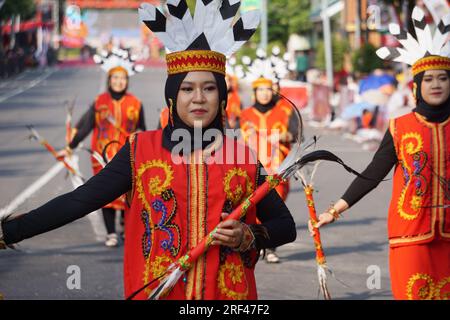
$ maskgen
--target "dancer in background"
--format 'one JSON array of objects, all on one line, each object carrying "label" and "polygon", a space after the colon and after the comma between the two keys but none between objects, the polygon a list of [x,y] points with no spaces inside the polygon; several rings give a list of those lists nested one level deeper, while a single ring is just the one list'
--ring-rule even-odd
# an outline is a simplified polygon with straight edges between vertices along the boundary
[{"label": "dancer in background", "polygon": [[[402,49],[384,47],[376,52],[383,59],[411,64],[414,77],[414,92],[416,100],[416,107],[412,112],[390,121],[389,127],[372,161],[362,174],[373,180],[356,178],[341,198],[325,212],[319,216],[318,228],[334,221],[346,210],[352,206],[377,186],[394,166],[393,188],[391,202],[388,214],[389,257],[392,292],[395,299],[448,299],[450,294],[450,169],[448,163],[450,156],[449,144],[450,140],[450,45],[448,41],[450,15],[444,18],[432,36],[423,11],[416,6],[412,14],[417,40],[396,26],[391,27],[390,31],[404,45]],[[308,228],[314,234],[311,221]]]},{"label": "dancer in background", "polygon": [[[142,70],[141,65],[135,65],[129,56],[127,50],[115,49],[110,53],[95,57],[96,61],[107,74],[107,91],[99,95],[78,122],[72,132],[73,138],[66,148],[58,153],[62,157],[69,155],[92,131],[91,149],[101,155],[105,154],[107,159],[112,159],[124,144],[129,135],[137,131],[146,131],[144,109],[140,100],[128,92],[129,77]],[[103,217],[107,234],[105,245],[109,247],[116,247],[118,243],[118,236],[116,232],[116,212],[120,210],[120,223],[123,224],[123,218],[125,207],[125,196],[120,197],[102,207]],[[93,171],[94,175],[98,174],[102,168],[101,164],[93,157],[91,157]]]}]

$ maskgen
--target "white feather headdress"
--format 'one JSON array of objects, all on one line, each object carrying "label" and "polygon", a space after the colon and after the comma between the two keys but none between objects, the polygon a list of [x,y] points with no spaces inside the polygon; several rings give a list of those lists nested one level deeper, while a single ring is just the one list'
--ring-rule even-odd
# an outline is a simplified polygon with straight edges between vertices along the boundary
[{"label": "white feather headdress", "polygon": [[227,59],[226,66],[226,71],[227,75],[229,75],[238,79],[243,79],[246,75],[245,71],[242,65],[238,65],[237,62],[236,58],[234,56]]},{"label": "white feather headdress", "polygon": [[274,73],[277,80],[278,81],[282,79],[286,78],[289,73],[290,70],[289,65],[289,55],[290,54],[286,53],[282,56],[281,55],[281,51],[279,47],[275,45],[272,49],[272,54],[270,58],[271,63],[273,67]]},{"label": "white feather headdress", "polygon": [[414,7],[412,14],[412,19],[416,35],[416,38],[396,24],[389,24],[389,32],[397,39],[403,48],[383,47],[377,50],[377,54],[381,59],[400,62],[413,66],[413,74],[419,73],[430,68],[432,64],[438,64],[431,68],[441,68],[441,62],[444,62],[444,69],[447,64],[445,61],[450,58],[450,45],[449,41],[450,29],[450,14],[445,15],[438,25],[433,35],[431,30],[431,26],[426,23],[425,13],[418,7]]},{"label": "white feather headdress", "polygon": [[257,58],[253,60],[247,56],[242,56],[242,63],[247,67],[245,72],[247,81],[251,82],[253,87],[264,84],[264,85],[268,85],[272,83],[277,81],[276,74],[271,59],[267,58],[265,51],[260,48],[256,51]]},{"label": "white feather headdress", "polygon": [[118,48],[113,48],[110,53],[103,51],[100,55],[96,54],[93,58],[96,63],[101,65],[102,70],[108,73],[115,68],[121,67],[127,72],[128,76],[132,76],[138,73],[143,71],[144,66],[135,63],[136,57],[130,55],[128,51]]},{"label": "white feather headdress", "polygon": [[161,40],[167,50],[175,54],[168,54],[166,58],[168,65],[169,74],[197,70],[207,70],[225,73],[225,57],[231,56],[235,52],[253,35],[256,30],[260,20],[259,10],[248,11],[240,16],[234,24],[233,22],[240,6],[240,0],[196,0],[195,16],[192,17],[185,0],[167,0],[167,16],[153,5],[148,3],[143,3],[139,9],[140,20]]}]

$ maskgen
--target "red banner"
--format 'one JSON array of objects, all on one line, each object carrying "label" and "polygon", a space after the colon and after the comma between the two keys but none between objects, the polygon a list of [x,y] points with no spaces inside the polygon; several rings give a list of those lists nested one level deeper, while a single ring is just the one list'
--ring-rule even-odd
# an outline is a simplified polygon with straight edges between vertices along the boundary
[{"label": "red banner", "polygon": [[142,2],[147,2],[156,5],[160,4],[160,0],[145,0],[147,1],[139,0],[69,0],[67,5],[76,5],[81,8],[111,9],[135,9],[139,8]]}]

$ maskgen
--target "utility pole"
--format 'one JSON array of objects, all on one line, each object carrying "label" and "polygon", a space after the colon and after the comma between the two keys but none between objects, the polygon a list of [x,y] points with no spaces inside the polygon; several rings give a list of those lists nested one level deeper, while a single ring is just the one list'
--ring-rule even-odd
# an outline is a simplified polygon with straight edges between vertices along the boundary
[{"label": "utility pole", "polygon": [[53,38],[56,38],[58,35],[60,30],[59,29],[60,24],[59,17],[60,5],[60,1],[58,0],[53,0],[52,7],[52,18],[54,27],[53,30]]},{"label": "utility pole", "polygon": [[268,40],[268,15],[267,4],[268,0],[261,0],[261,14],[262,12],[261,21],[261,40],[260,47],[266,52],[267,52]]},{"label": "utility pole", "polygon": [[325,50],[326,72],[328,85],[332,90],[334,81],[333,76],[333,71],[332,48],[331,30],[330,25],[330,18],[327,12],[328,4],[328,0],[322,0],[322,5],[321,16],[323,23],[323,28],[324,40]]},{"label": "utility pole", "polygon": [[355,24],[355,49],[359,49],[361,45],[361,0],[356,0],[356,5]]}]

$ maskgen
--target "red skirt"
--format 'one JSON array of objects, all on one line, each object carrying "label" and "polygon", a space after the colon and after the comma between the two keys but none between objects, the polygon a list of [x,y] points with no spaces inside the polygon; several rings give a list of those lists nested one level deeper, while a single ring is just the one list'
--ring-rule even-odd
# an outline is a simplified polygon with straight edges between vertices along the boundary
[{"label": "red skirt", "polygon": [[395,299],[404,300],[411,300],[450,299],[450,242],[437,238],[430,243],[424,244],[390,248],[390,271],[392,291]]}]

